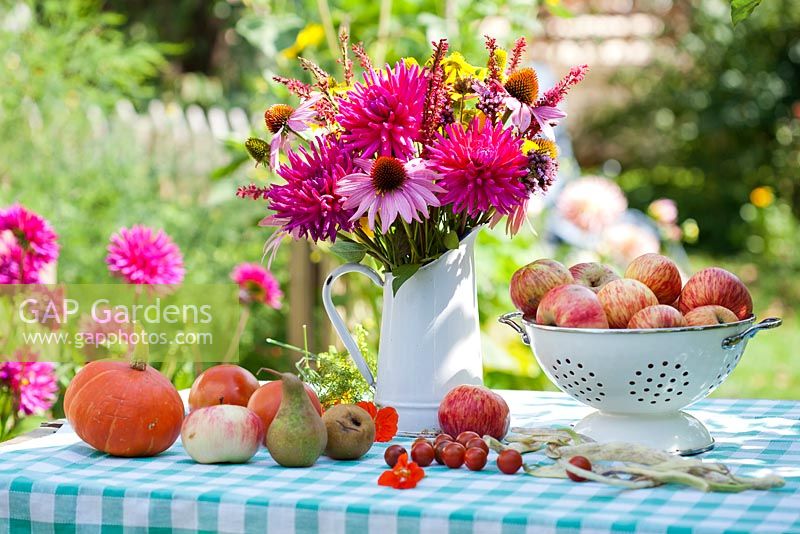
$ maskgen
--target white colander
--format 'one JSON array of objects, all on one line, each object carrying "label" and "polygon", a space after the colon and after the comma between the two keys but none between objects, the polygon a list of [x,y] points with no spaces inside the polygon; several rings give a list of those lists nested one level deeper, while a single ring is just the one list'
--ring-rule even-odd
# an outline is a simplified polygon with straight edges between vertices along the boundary
[{"label": "white colander", "polygon": [[659,329],[577,329],[538,325],[523,319],[520,312],[502,315],[499,321],[512,327],[531,348],[543,371],[563,392],[597,410],[576,424],[575,430],[598,441],[618,441],[635,442],[685,455],[696,454],[713,448],[714,440],[702,422],[680,410],[707,396],[727,378],[740,360],[748,340],[760,330],[780,326],[779,318],[768,318],[757,324],[754,317],[731,324],[708,326]]}]

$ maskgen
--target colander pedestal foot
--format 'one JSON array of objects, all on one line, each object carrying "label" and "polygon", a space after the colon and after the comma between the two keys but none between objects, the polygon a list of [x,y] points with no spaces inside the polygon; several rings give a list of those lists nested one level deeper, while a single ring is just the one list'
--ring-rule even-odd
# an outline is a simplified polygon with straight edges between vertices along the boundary
[{"label": "colander pedestal foot", "polygon": [[614,414],[595,411],[584,418],[574,426],[575,431],[599,442],[621,441],[640,444],[685,456],[698,454],[711,450],[714,446],[714,440],[705,426],[696,418],[682,411],[659,414]]}]

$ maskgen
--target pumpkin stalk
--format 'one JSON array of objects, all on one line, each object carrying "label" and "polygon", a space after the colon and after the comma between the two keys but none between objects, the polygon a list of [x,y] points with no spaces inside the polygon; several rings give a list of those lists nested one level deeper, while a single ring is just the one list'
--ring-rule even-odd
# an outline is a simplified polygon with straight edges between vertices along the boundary
[{"label": "pumpkin stalk", "polygon": [[146,369],[147,365],[148,364],[144,361],[140,360],[133,360],[130,365],[131,368],[136,370],[139,371],[143,371]]}]

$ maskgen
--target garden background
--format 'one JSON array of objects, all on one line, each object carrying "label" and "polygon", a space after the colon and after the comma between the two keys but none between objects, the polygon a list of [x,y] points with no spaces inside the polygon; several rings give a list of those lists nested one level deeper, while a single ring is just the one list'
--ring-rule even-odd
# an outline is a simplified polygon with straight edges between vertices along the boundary
[{"label": "garden background", "polygon": [[[624,190],[629,208],[661,234],[663,251],[677,258],[686,272],[714,264],[733,270],[751,287],[758,316],[783,316],[783,328],[752,343],[744,360],[714,396],[797,398],[800,391],[800,129],[800,3],[793,0],[770,0],[757,8],[751,18],[733,26],[728,3],[721,0],[481,0],[291,0],[176,0],[170,3],[141,0],[1,0],[0,5],[0,207],[19,202],[47,218],[60,236],[59,282],[111,283],[104,259],[109,236],[119,228],[139,223],[166,230],[184,254],[187,283],[225,283],[237,262],[260,261],[268,230],[258,226],[265,204],[235,198],[236,186],[275,179],[247,162],[242,141],[252,133],[263,134],[262,112],[271,104],[291,100],[285,88],[271,80],[274,74],[307,78],[296,57],[310,57],[327,69],[337,69],[337,31],[347,25],[353,41],[363,41],[378,64],[407,56],[428,57],[431,40],[445,36],[475,64],[484,58],[483,33],[505,39],[524,34],[531,44],[528,62],[542,68],[541,76],[560,77],[575,63],[590,64],[588,80],[572,92],[559,140],[568,157],[571,144],[575,159],[562,165],[562,188],[582,174],[608,178]],[[482,231],[478,249],[478,279],[488,386],[508,388],[553,389],[517,337],[496,325],[496,316],[513,308],[506,289],[514,269],[544,255],[566,260],[590,256],[614,263],[642,244],[635,233],[588,252],[565,230],[558,206],[563,188],[541,202],[531,217],[533,227],[510,240],[500,229]],[[289,368],[299,354],[264,340],[271,338],[323,352],[335,340],[319,303],[320,279],[341,260],[321,248],[286,243],[271,267],[285,294],[282,309],[257,308],[242,339],[240,356],[247,368]],[[351,322],[364,325],[370,346],[376,346],[380,312],[378,289],[353,279],[337,296]],[[651,202],[661,197],[676,201],[677,223],[660,228]],[[178,387],[188,387],[195,369],[190,365],[170,372]],[[590,212],[604,207],[578,204]]]}]

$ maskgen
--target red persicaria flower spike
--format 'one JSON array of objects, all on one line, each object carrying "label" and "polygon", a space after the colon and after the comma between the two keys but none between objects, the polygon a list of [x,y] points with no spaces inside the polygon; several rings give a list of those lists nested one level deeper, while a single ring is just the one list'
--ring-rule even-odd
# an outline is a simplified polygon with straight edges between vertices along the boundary
[{"label": "red persicaria flower spike", "polygon": [[506,73],[507,76],[509,76],[516,71],[517,67],[518,68],[527,45],[525,37],[519,37],[516,42],[514,46]]},{"label": "red persicaria flower spike", "polygon": [[444,105],[447,97],[444,85],[444,76],[443,69],[441,64],[447,52],[449,45],[446,39],[440,39],[438,43],[434,42],[434,50],[431,60],[430,74],[428,78],[427,88],[423,110],[423,117],[421,133],[421,142],[423,147],[427,147],[433,139],[435,133],[438,127]]},{"label": "red persicaria flower spike", "polygon": [[330,81],[331,77],[330,74],[313,62],[303,57],[298,57],[299,60],[303,69],[312,73],[317,81],[316,85],[322,93],[327,93],[330,88]]},{"label": "red persicaria flower spike", "polygon": [[353,63],[349,56],[349,34],[347,26],[342,26],[339,33],[339,46],[340,58],[336,61],[343,66],[343,70],[345,82],[348,86],[352,84],[353,76]]},{"label": "red persicaria flower spike", "polygon": [[582,81],[585,77],[588,71],[588,65],[583,65],[572,67],[567,75],[560,80],[558,84],[544,93],[543,97],[536,102],[536,106],[547,106],[554,107],[562,101],[571,87]]},{"label": "red persicaria flower spike", "polygon": [[495,38],[485,35],[485,46],[489,54],[487,65],[488,73],[487,80],[493,80],[500,81],[500,68],[497,61],[497,43]]},{"label": "red persicaria flower spike", "polygon": [[258,186],[252,183],[247,186],[239,186],[235,195],[240,198],[247,198],[255,200],[266,199],[268,195],[269,190],[269,186]]},{"label": "red persicaria flower spike", "polygon": [[363,43],[359,42],[359,43],[353,45],[352,48],[354,54],[358,60],[360,65],[364,70],[369,71],[374,70],[371,60],[368,55],[364,47]]},{"label": "red persicaria flower spike", "polygon": [[398,489],[410,489],[415,487],[425,476],[424,470],[414,462],[408,462],[408,455],[405,453],[400,455],[397,462],[393,468],[384,472],[378,479],[378,484],[382,486],[386,486]]},{"label": "red persicaria flower spike", "polygon": [[287,87],[289,91],[297,96],[302,100],[309,98],[311,96],[312,90],[311,86],[305,83],[295,79],[278,76],[273,76],[273,80]]}]

